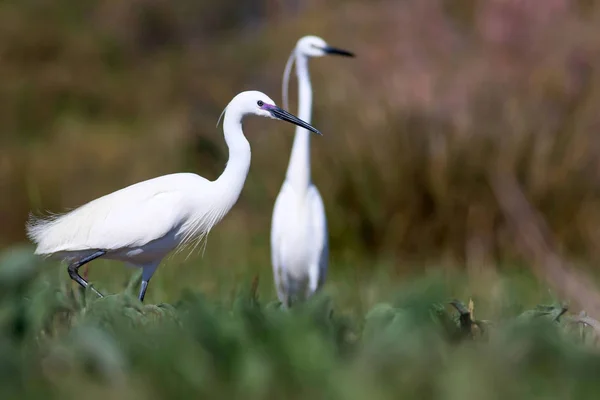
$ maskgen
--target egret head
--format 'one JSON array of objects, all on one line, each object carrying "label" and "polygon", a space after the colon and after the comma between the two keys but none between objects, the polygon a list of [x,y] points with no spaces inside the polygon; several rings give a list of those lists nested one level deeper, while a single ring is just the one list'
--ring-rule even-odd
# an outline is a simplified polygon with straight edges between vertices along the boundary
[{"label": "egret head", "polygon": [[275,105],[275,103],[270,97],[263,93],[258,91],[246,91],[240,93],[233,98],[221,115],[222,116],[227,111],[235,112],[239,114],[240,118],[246,115],[251,114],[286,121],[304,128],[320,135],[321,132],[292,114]]},{"label": "egret head", "polygon": [[328,45],[322,38],[315,36],[310,35],[302,37],[297,43],[296,48],[297,52],[307,57],[321,57],[327,55],[334,55],[350,57],[354,57],[354,54],[345,50],[339,49]]},{"label": "egret head", "polygon": [[301,37],[292,51],[289,57],[284,70],[282,86],[282,91],[283,107],[288,108],[288,88],[289,78],[294,63],[300,61],[297,59],[305,59],[309,57],[321,57],[327,55],[335,55],[349,57],[354,57],[353,53],[337,48],[328,45],[322,38],[311,35]]}]

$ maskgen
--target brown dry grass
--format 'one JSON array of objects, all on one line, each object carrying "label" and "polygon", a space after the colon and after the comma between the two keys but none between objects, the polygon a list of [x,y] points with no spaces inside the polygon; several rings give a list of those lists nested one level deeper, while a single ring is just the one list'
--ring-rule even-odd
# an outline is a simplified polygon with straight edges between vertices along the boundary
[{"label": "brown dry grass", "polygon": [[[256,87],[278,100],[284,62],[297,38],[311,32],[359,54],[355,60],[323,59],[311,62],[315,98],[313,122],[326,136],[313,140],[313,175],[324,197],[330,225],[332,249],[336,254],[371,253],[483,263],[515,254],[515,242],[486,179],[490,167],[499,165],[517,176],[529,201],[543,213],[563,253],[597,261],[599,237],[600,107],[600,10],[593,2],[557,0],[538,2],[495,0],[450,1],[446,0],[305,2],[295,10],[272,1],[248,1],[245,10],[233,12],[239,2],[170,2],[155,0],[56,2],[3,2],[0,6],[0,129],[0,244],[24,239],[23,220],[30,209],[61,210],[136,181],[169,172],[191,170],[216,178],[227,156],[220,132],[213,127],[221,110],[236,92]],[[242,198],[231,214],[245,225],[249,235],[267,236],[273,202],[284,175],[293,129],[280,124],[250,120],[246,128],[253,147],[253,165]]]}]

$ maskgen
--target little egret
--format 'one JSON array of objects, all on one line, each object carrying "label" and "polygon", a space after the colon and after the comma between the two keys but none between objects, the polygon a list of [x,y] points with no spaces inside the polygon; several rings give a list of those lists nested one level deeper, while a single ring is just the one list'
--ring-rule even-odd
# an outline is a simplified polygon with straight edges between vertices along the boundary
[{"label": "little egret", "polygon": [[242,117],[251,114],[287,121],[319,134],[318,130],[295,116],[280,108],[266,95],[257,91],[246,91],[235,96],[222,113],[224,137],[229,151],[229,158],[223,173],[214,182],[192,173],[179,173],[162,176],[137,183],[94,200],[67,213],[43,218],[30,217],[26,227],[29,238],[37,245],[36,254],[57,258],[68,262],[68,272],[71,278],[84,288],[90,287],[99,297],[103,295],[92,287],[78,272],[81,266],[99,257],[122,261],[142,269],[142,282],[138,300],[143,301],[150,280],[163,258],[172,251],[189,245],[195,247],[228,212],[238,199],[248,173],[251,157],[250,146],[242,130]]},{"label": "little egret", "polygon": [[[328,261],[328,237],[325,210],[319,191],[311,181],[310,152],[310,140],[308,131],[297,128],[285,179],[274,205],[271,230],[271,258],[276,289],[279,299],[284,306],[290,306],[295,299],[306,299],[317,291],[324,282]],[[323,39],[315,36],[305,36],[298,41],[286,64],[283,81],[283,103],[287,104],[289,74],[295,60],[298,86],[299,117],[311,123],[312,91],[308,67],[308,58],[329,55],[337,55],[353,57],[352,53],[329,46]]]}]

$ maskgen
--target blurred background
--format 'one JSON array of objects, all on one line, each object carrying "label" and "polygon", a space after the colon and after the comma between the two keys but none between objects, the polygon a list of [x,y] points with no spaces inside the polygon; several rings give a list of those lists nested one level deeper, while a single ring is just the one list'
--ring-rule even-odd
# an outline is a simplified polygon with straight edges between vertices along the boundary
[{"label": "blurred background", "polygon": [[[24,225],[29,212],[60,212],[136,182],[164,174],[189,170],[212,180],[220,174],[228,158],[221,128],[214,128],[219,114],[236,93],[250,89],[262,90],[281,104],[281,84],[284,65],[298,38],[307,34],[319,35],[332,45],[357,53],[357,59],[323,58],[309,62],[314,92],[313,124],[325,134],[312,140],[313,179],[322,193],[329,222],[331,256],[329,289],[343,294],[347,285],[362,286],[366,298],[382,295],[382,287],[423,269],[465,270],[477,280],[506,270],[526,274],[539,253],[513,225],[521,220],[503,206],[494,172],[515,183],[552,236],[552,251],[578,268],[593,274],[600,257],[600,7],[592,0],[545,0],[541,2],[510,0],[406,0],[402,1],[214,0],[4,0],[0,6],[0,248],[26,243]],[[188,286],[210,294],[225,295],[239,282],[259,275],[262,294],[273,299],[269,246],[270,221],[273,204],[285,174],[295,128],[254,118],[244,125],[253,153],[251,169],[239,202],[209,236],[205,253],[167,259],[155,276],[148,301],[168,301]],[[90,265],[90,278],[98,286],[118,291],[132,271],[100,259]],[[296,113],[296,79],[292,80],[291,112]],[[57,274],[68,280],[65,268],[56,266]],[[365,289],[372,279],[379,283]]]}]

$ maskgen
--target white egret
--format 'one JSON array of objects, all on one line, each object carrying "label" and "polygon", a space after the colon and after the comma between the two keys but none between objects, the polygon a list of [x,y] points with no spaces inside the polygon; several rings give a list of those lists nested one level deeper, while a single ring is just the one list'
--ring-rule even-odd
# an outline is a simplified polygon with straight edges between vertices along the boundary
[{"label": "white egret", "polygon": [[248,173],[251,157],[250,146],[242,130],[242,117],[251,114],[287,121],[319,134],[320,132],[295,116],[280,108],[266,95],[257,91],[246,91],[235,96],[222,113],[224,137],[229,151],[229,159],[223,173],[213,182],[193,173],[179,173],[162,176],[137,183],[94,200],[67,213],[46,218],[38,218],[31,216],[26,228],[29,238],[37,245],[36,254],[57,258],[68,262],[68,272],[71,278],[85,288],[89,287],[102,298],[101,294],[77,273],[81,266],[99,257],[123,261],[130,265],[142,268],[142,281],[139,298],[142,302],[150,280],[161,261],[171,251],[190,245],[195,247],[228,212],[238,199]]},{"label": "white egret", "polygon": [[[308,131],[297,127],[285,179],[274,205],[271,230],[271,258],[276,289],[280,302],[289,307],[294,300],[307,298],[316,292],[324,282],[328,263],[328,236],[325,210],[319,191],[311,181],[310,150],[310,139]],[[353,57],[352,53],[329,46],[323,39],[315,36],[305,36],[298,41],[286,64],[283,81],[283,103],[287,105],[288,81],[292,66],[295,62],[298,81],[298,89],[299,117],[310,123],[312,107],[312,91],[308,67],[308,58],[329,55],[337,55]]]}]

